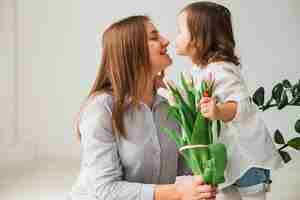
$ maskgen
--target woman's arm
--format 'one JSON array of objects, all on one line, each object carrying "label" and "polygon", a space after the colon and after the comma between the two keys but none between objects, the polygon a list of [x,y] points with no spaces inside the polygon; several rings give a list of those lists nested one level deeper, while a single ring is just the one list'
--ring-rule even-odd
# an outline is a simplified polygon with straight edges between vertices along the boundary
[{"label": "woman's arm", "polygon": [[[129,182],[123,179],[122,167],[117,150],[117,145],[115,137],[112,132],[111,125],[111,117],[110,110],[102,96],[95,98],[84,110],[81,118],[79,127],[81,134],[82,156],[82,168],[79,185],[83,186],[88,195],[100,200],[119,200],[119,199],[134,200],[190,200],[192,196],[196,200],[202,198],[197,191],[201,189],[203,184],[202,179],[197,181],[192,185],[182,185],[178,184],[160,185],[148,184]],[[213,195],[212,191],[209,191],[201,195]]]},{"label": "woman's arm", "polygon": [[180,181],[176,181],[176,183],[171,185],[157,185],[155,188],[155,200],[163,200],[167,199],[174,200],[199,200],[203,199],[208,200],[215,200],[216,194],[216,188],[210,185],[205,185],[201,176],[182,176],[182,178]]},{"label": "woman's arm", "polygon": [[181,200],[182,198],[175,185],[176,184],[171,184],[169,185],[156,185],[155,188],[154,200],[166,200],[164,199],[173,200]]},{"label": "woman's arm", "polygon": [[90,196],[91,194],[95,199],[104,200],[115,200],[119,199],[134,200],[154,200],[154,184],[146,184],[130,182],[123,180],[123,171],[117,149],[116,139],[112,131],[111,122],[111,112],[107,102],[109,97],[103,95],[99,95],[92,100],[85,108],[81,116],[79,127],[81,134],[82,156],[82,166],[79,186],[84,187],[85,192]]}]

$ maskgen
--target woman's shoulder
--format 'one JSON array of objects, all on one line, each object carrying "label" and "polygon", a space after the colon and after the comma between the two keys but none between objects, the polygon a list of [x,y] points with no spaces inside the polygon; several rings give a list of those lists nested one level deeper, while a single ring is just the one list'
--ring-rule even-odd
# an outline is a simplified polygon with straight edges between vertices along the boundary
[{"label": "woman's shoulder", "polygon": [[98,92],[89,96],[84,102],[80,110],[81,114],[83,117],[89,115],[100,114],[107,113],[111,113],[112,108],[113,98],[109,93],[103,92]]}]

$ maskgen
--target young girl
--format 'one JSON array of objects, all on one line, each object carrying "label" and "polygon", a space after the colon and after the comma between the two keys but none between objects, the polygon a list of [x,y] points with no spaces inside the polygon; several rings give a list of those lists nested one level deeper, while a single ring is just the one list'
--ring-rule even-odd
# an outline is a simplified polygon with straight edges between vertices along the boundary
[{"label": "young girl", "polygon": [[178,18],[179,33],[176,40],[176,48],[177,54],[189,57],[195,65],[191,71],[194,78],[205,78],[211,73],[215,80],[214,97],[210,98],[206,97],[201,100],[199,104],[199,109],[205,117],[215,120],[216,119],[223,121],[219,140],[227,146],[228,154],[228,161],[227,168],[225,172],[226,182],[219,186],[220,191],[216,199],[223,199],[234,200],[239,199],[256,200],[262,200],[266,198],[267,185],[271,182],[269,178],[270,169],[276,169],[282,165],[282,161],[263,121],[259,118],[257,108],[252,102],[249,92],[240,72],[240,63],[239,59],[234,52],[235,46],[235,42],[233,34],[230,11],[225,6],[210,2],[197,2],[189,5],[182,10]]}]

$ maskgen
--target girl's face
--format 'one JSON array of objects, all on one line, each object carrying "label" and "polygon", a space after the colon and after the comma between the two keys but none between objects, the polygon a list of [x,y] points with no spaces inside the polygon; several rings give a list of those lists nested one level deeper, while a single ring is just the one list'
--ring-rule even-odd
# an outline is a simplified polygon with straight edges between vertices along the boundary
[{"label": "girl's face", "polygon": [[163,70],[173,62],[167,52],[167,46],[169,45],[169,41],[165,38],[159,34],[158,30],[156,28],[152,23],[148,22],[147,21],[146,27],[148,42],[150,61],[151,65],[153,69],[153,75],[155,75]]},{"label": "girl's face", "polygon": [[177,21],[178,35],[177,33],[176,44],[176,52],[178,55],[189,56],[190,54],[189,49],[188,45],[189,47],[190,37],[191,39],[190,33],[187,26],[187,16],[186,12],[182,12],[178,17]]}]

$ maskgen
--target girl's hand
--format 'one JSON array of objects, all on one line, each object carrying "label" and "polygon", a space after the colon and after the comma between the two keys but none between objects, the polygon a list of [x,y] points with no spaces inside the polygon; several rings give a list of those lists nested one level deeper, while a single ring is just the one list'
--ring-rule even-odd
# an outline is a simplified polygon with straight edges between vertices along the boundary
[{"label": "girl's hand", "polygon": [[208,185],[205,185],[201,176],[188,176],[184,177],[179,178],[181,179],[176,179],[176,184],[178,192],[181,194],[181,199],[184,200],[215,200],[216,196],[216,188],[212,186]]},{"label": "girl's hand", "polygon": [[202,113],[204,117],[211,119],[209,120],[214,120],[218,119],[219,113],[219,109],[216,103],[216,98],[214,97],[203,97],[200,101],[198,105],[198,110]]}]

